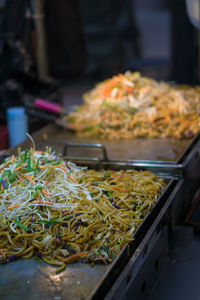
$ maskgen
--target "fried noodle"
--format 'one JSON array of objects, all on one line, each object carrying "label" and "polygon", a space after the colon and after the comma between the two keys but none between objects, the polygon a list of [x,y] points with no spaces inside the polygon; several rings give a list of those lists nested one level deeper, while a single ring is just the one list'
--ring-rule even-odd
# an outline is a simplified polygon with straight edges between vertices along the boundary
[{"label": "fried noodle", "polygon": [[66,162],[49,149],[43,152],[31,149],[20,152],[17,156],[8,157],[0,166],[0,263],[7,263],[20,257],[25,258],[34,258],[56,266],[58,271],[63,270],[67,264],[76,261],[110,263],[127,243],[133,240],[133,235],[139,225],[143,222],[146,215],[152,208],[165,187],[164,180],[159,178],[151,172],[146,171],[126,170],[117,171],[109,170],[90,170],[85,167],[80,167],[70,162]]},{"label": "fried noodle", "polygon": [[87,93],[83,95],[83,104],[75,108],[65,119],[68,124],[79,136],[92,137],[112,140],[136,138],[141,137],[149,138],[167,137],[179,139],[184,138],[190,138],[200,131],[200,87],[182,86],[175,86],[146,77],[142,77],[140,73],[136,72],[132,73],[127,71],[125,74],[120,74],[104,81],[100,83]]}]

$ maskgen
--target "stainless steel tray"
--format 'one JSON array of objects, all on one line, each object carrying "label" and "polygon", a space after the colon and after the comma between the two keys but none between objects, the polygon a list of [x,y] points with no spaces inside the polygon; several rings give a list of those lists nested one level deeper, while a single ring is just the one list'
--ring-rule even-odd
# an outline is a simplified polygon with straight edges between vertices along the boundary
[{"label": "stainless steel tray", "polygon": [[[168,138],[156,139],[138,139],[128,140],[112,141],[77,137],[75,134],[60,127],[54,124],[51,124],[44,127],[33,135],[37,148],[43,147],[48,144],[49,145],[53,145],[56,150],[60,152],[62,148],[59,146],[62,142],[82,144],[100,144],[104,145],[107,151],[108,157],[111,160],[129,160],[134,161],[138,160],[149,161],[154,161],[172,163],[180,163],[188,153],[194,146],[194,145],[200,141],[200,133],[196,135],[193,139],[183,140],[177,140]],[[91,149],[83,150],[78,149],[74,149],[74,154],[80,157],[84,155],[88,157],[92,155]],[[29,140],[23,145],[30,145]]]},{"label": "stainless steel tray", "polygon": [[[137,249],[137,247],[143,238],[148,229],[151,225],[172,192],[177,183],[177,180],[166,178],[167,186],[153,208],[145,218],[144,222],[140,225],[134,235],[134,240],[122,250],[112,264],[106,265],[96,265],[93,267],[88,264],[79,263],[69,264],[63,273],[57,274],[55,272],[55,268],[44,263],[41,263],[33,259],[26,260],[22,259],[17,260],[5,265],[0,265],[0,299],[8,300],[13,299],[20,299],[24,298],[29,300],[44,299],[60,300],[65,299],[103,299],[104,295],[108,292],[112,285],[118,277],[130,258]],[[120,166],[115,165],[115,169],[120,169]],[[99,166],[97,161],[96,169]],[[106,167],[110,168],[109,163]]]}]

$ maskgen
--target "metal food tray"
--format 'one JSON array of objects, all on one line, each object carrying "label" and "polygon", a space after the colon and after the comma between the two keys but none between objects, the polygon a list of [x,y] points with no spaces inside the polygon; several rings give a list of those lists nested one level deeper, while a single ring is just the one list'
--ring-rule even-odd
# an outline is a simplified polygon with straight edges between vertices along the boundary
[{"label": "metal food tray", "polygon": [[[52,146],[55,151],[62,153],[63,151],[63,145],[68,144],[85,145],[99,145],[105,148],[107,152],[107,157],[110,161],[117,162],[115,161],[125,162],[137,166],[145,166],[147,165],[162,169],[166,172],[174,176],[189,176],[195,173],[196,167],[200,162],[200,131],[193,139],[177,140],[168,138],[148,139],[138,139],[114,141],[102,140],[77,137],[75,134],[54,124],[49,124],[44,127],[33,135],[37,150],[42,149],[47,145]],[[96,157],[99,159],[103,159],[102,155],[102,151],[98,151],[92,147],[74,147],[69,154],[77,157]],[[22,144],[23,148],[32,146],[30,140],[27,140]],[[15,151],[15,149],[11,149],[11,151]]]},{"label": "metal food tray", "polygon": [[[63,141],[68,143],[89,144],[101,144],[105,146],[107,150],[108,154],[108,158],[111,160],[137,160],[154,161],[176,163],[181,163],[187,154],[191,149],[200,139],[200,132],[194,137],[190,139],[183,139],[181,140],[169,138],[144,138],[128,139],[116,141],[112,141],[100,139],[88,138],[83,137],[79,137],[73,133],[58,126],[54,124],[49,124],[43,128],[35,134],[34,133],[34,138],[36,138],[36,145],[40,144],[44,145],[48,144],[53,145],[57,144]],[[83,152],[76,152],[77,156],[82,156]],[[90,152],[86,152],[87,156],[89,156]]]},{"label": "metal food tray", "polygon": [[[27,300],[46,299],[59,300],[66,299],[103,299],[110,289],[122,270],[126,265],[130,258],[137,249],[137,247],[143,238],[145,234],[169,197],[177,183],[177,181],[172,178],[166,178],[167,186],[152,209],[145,218],[143,223],[138,227],[134,235],[134,241],[124,247],[112,264],[104,265],[98,264],[92,267],[90,264],[78,263],[68,264],[65,270],[57,275],[55,272],[55,268],[42,262],[33,259],[20,259],[4,265],[1,265],[0,270],[0,299],[8,300],[13,299],[22,299],[23,297]],[[103,163],[103,167],[108,168],[115,167],[115,169],[120,169],[120,164],[116,165],[110,164],[108,160],[106,164]],[[96,162],[96,167],[93,165],[97,169],[99,166],[99,162]]]}]

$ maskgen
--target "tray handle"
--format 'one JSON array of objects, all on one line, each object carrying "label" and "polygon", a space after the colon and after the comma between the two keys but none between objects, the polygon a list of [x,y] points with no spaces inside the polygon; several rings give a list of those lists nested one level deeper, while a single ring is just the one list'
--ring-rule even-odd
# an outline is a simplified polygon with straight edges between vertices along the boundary
[{"label": "tray handle", "polygon": [[[108,158],[107,151],[104,145],[102,144],[94,144],[78,143],[79,144],[73,143],[66,143],[68,142],[64,143],[63,152],[63,156],[66,157],[68,158],[66,159],[75,159],[73,157],[68,157],[68,149],[71,148],[75,147],[78,148],[96,148],[101,150],[102,152],[103,158],[101,160],[98,158],[93,158],[93,160],[100,161],[108,161]],[[83,161],[88,159],[88,158],[81,157],[77,157],[75,158]]]}]

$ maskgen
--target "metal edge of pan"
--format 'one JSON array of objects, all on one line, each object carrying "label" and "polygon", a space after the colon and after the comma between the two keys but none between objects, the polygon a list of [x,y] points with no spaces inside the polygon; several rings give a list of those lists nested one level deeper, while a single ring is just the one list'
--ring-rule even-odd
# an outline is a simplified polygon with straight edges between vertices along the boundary
[{"label": "metal edge of pan", "polygon": [[146,216],[144,220],[137,229],[133,236],[134,240],[127,245],[125,247],[116,258],[113,262],[111,266],[108,270],[104,275],[101,281],[91,296],[90,299],[94,300],[99,299],[103,299],[113,284],[116,280],[120,273],[128,262],[131,257],[136,250],[139,244],[143,238],[148,229],[151,225],[170,195],[177,182],[173,177],[170,181],[168,178],[168,183],[165,189],[158,199],[157,203],[155,205],[152,209]]},{"label": "metal edge of pan", "polygon": [[183,164],[185,159],[186,159],[189,154],[198,142],[200,139],[200,132],[198,132],[191,141],[188,146],[180,157],[176,162],[178,164]]}]

